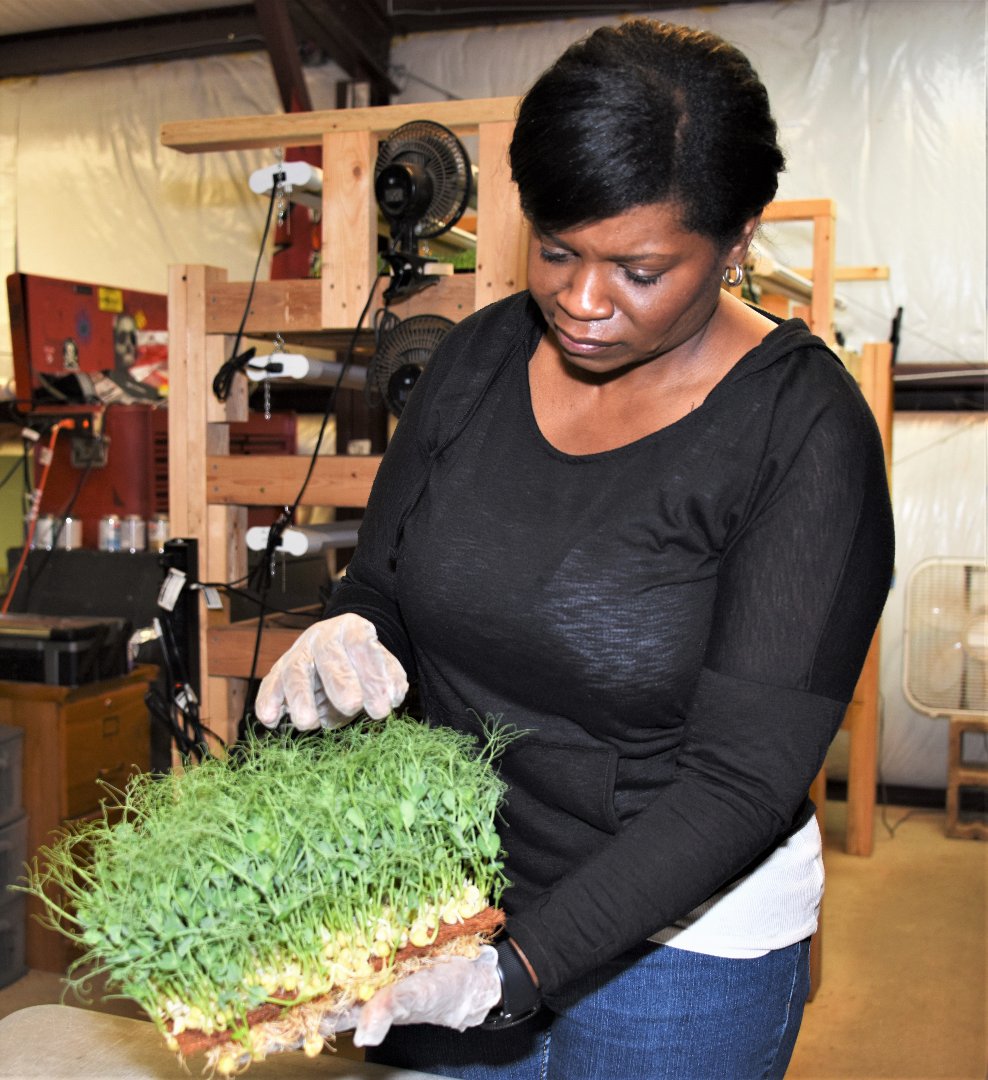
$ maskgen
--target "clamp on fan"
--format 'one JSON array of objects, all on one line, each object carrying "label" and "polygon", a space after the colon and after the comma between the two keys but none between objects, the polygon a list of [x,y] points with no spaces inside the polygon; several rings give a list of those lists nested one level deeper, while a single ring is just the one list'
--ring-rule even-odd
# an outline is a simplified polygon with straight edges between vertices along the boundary
[{"label": "clamp on fan", "polygon": [[367,369],[365,396],[370,405],[384,404],[394,417],[400,417],[413,387],[438,345],[454,325],[452,321],[442,316],[431,314],[416,315],[400,320],[392,313],[381,310],[374,325],[377,343],[375,353]]},{"label": "clamp on fan", "polygon": [[439,236],[457,224],[468,204],[472,189],[472,172],[469,158],[461,142],[452,131],[432,121],[420,120],[400,126],[381,142],[375,166],[375,195],[382,214],[389,223],[392,243],[384,257],[391,270],[393,280],[383,295],[386,304],[413,294],[437,281],[439,276],[427,271],[431,261],[420,254],[418,241]]}]

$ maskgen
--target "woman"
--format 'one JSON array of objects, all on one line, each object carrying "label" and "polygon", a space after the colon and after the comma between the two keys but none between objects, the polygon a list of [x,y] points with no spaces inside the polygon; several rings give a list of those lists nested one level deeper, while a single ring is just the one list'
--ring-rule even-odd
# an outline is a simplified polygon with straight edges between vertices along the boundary
[{"label": "woman", "polygon": [[821,842],[807,793],[843,717],[886,596],[892,561],[892,526],[881,444],[870,411],[836,357],[797,320],[778,323],[720,288],[740,278],[740,264],[784,163],[764,88],[741,53],[708,33],[641,20],[599,30],[566,51],[523,98],[511,149],[511,167],[532,232],[527,291],[485,309],[449,332],[416,388],[378,475],[353,561],[326,614],[276,666],[257,697],[257,716],[273,724],[286,706],[298,726],[340,722],[361,709],[384,716],[415,679],[429,721],[471,732],[486,713],[526,731],[501,760],[508,790],[502,832],[511,884],[490,1022],[461,1034],[436,1025],[397,1026],[370,1059],[463,1078],[782,1078],[792,1051],[808,986],[808,949],[822,890]]}]

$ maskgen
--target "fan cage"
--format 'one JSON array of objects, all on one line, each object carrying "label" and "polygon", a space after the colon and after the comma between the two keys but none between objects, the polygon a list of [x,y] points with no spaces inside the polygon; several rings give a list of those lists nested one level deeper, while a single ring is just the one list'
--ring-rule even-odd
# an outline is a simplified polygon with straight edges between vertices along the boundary
[{"label": "fan cage", "polygon": [[376,350],[368,369],[367,384],[368,400],[374,403],[381,401],[397,416],[396,403],[390,399],[389,384],[392,376],[402,367],[411,366],[424,369],[436,348],[453,326],[453,322],[445,317],[431,314],[420,314],[398,321],[382,330]]},{"label": "fan cage", "polygon": [[927,716],[983,716],[988,714],[988,563],[983,559],[935,558],[924,560],[915,566],[907,583],[904,637],[903,690],[909,705]]},{"label": "fan cage", "polygon": [[454,133],[441,124],[420,119],[401,126],[393,131],[380,144],[375,165],[375,181],[387,164],[404,160],[418,164],[428,173],[433,185],[432,201],[414,227],[414,234],[421,239],[434,238],[449,230],[460,220],[469,202],[472,191],[472,170],[469,157],[463,145]]}]

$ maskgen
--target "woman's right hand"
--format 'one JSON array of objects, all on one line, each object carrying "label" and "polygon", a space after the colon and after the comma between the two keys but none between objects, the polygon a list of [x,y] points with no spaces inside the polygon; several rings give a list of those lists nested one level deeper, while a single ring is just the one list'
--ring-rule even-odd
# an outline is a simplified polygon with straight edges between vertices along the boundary
[{"label": "woman's right hand", "polygon": [[378,640],[375,626],[359,615],[347,613],[318,622],[303,632],[290,649],[279,658],[260,685],[254,707],[255,716],[267,727],[275,727],[286,713],[294,726],[300,730],[341,726],[363,711],[373,718],[383,718],[400,705],[408,691],[408,681],[402,665]]}]

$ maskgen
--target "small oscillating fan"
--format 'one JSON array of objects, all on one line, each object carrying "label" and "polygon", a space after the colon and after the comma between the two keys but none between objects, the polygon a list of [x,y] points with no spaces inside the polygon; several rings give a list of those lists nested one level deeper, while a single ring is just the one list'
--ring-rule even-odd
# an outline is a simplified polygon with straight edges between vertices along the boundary
[{"label": "small oscillating fan", "polygon": [[365,396],[371,405],[383,403],[396,418],[401,415],[413,387],[438,345],[454,325],[452,321],[442,316],[430,314],[415,315],[401,320],[387,312],[377,328],[377,348],[367,370]]},{"label": "small oscillating fan", "polygon": [[426,272],[427,259],[420,254],[419,241],[439,236],[457,224],[469,202],[472,190],[472,172],[470,160],[462,144],[452,131],[432,121],[420,120],[400,126],[381,142],[375,165],[375,195],[379,206],[390,227],[392,244],[385,258],[392,271],[392,281],[384,296],[386,302],[410,295],[435,282],[437,277]]},{"label": "small oscillating fan", "polygon": [[904,645],[903,690],[906,698],[915,709],[930,716],[981,716],[988,713],[988,565],[985,561],[950,558],[926,559],[914,568],[907,583]]}]

